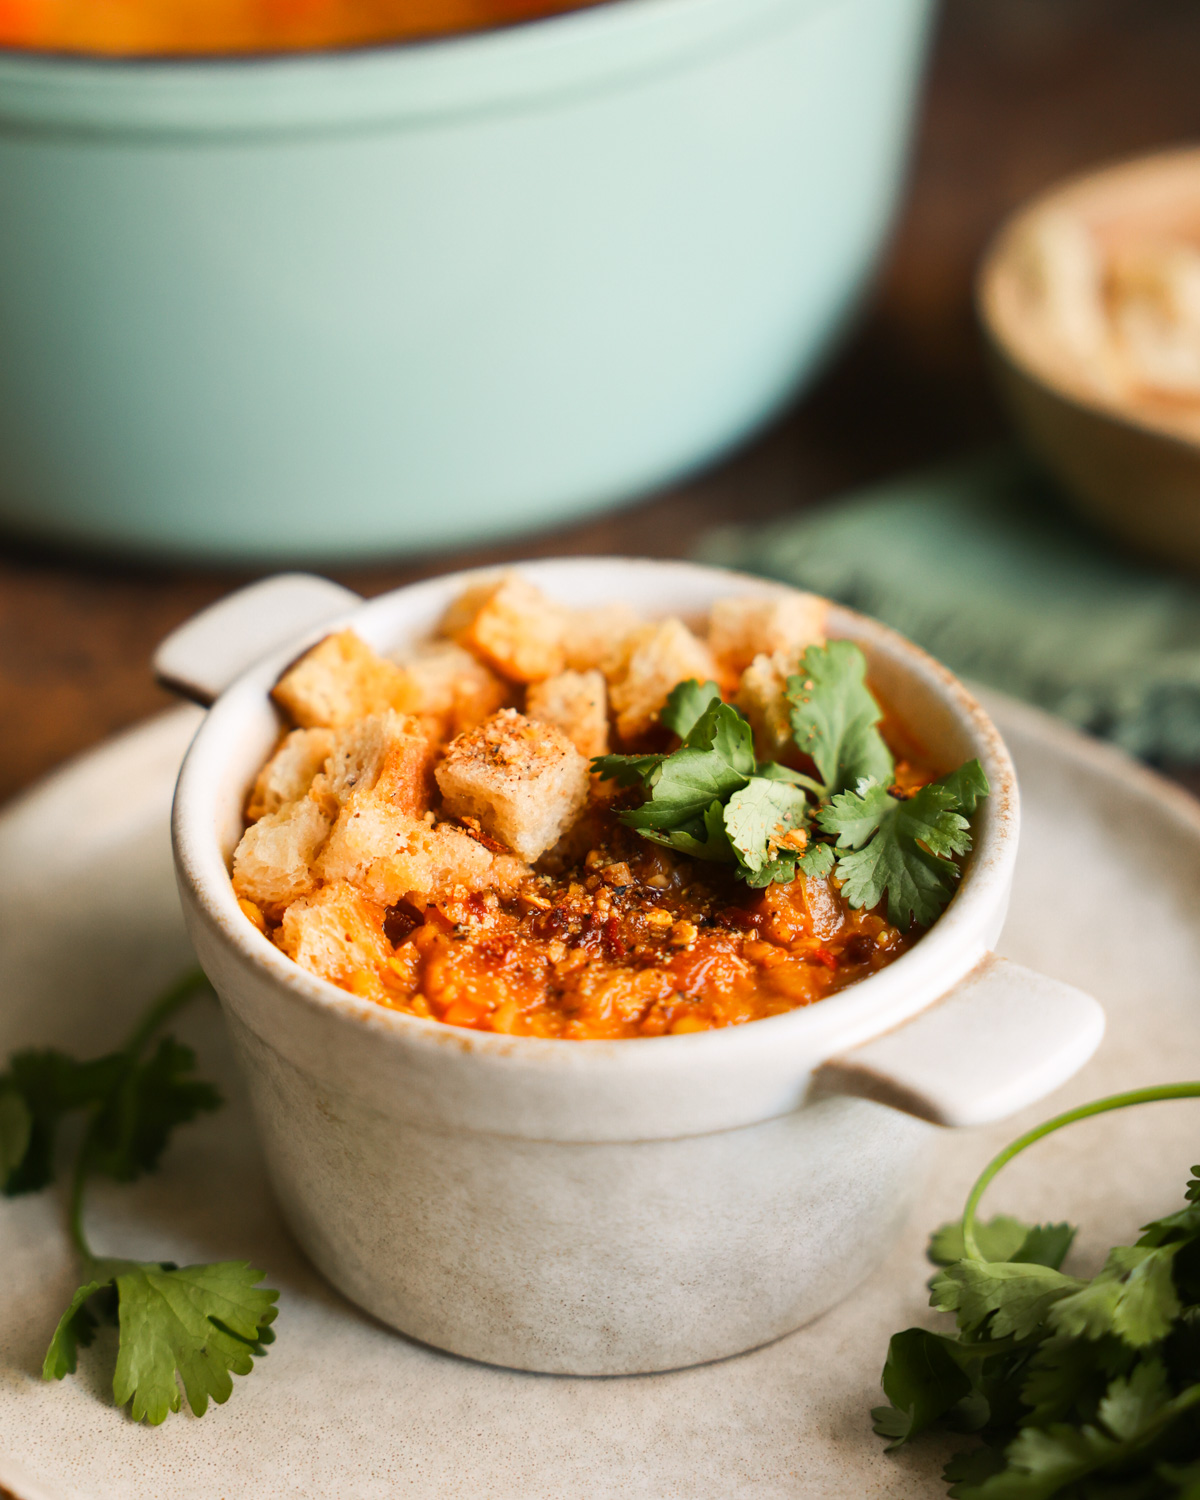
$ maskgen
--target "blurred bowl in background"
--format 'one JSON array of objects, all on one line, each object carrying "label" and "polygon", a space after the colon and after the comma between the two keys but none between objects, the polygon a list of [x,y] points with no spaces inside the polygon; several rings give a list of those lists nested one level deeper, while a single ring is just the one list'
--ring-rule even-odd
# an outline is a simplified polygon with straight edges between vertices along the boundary
[{"label": "blurred bowl in background", "polygon": [[1168,151],[1102,168],[1053,188],[1019,211],[1002,227],[985,256],[978,282],[978,305],[1002,396],[1022,434],[1085,516],[1141,553],[1176,566],[1200,572],[1200,148]]},{"label": "blurred bowl in background", "polygon": [[925,45],[930,0],[615,0],[597,8],[510,28],[394,47],[217,61],[93,60],[11,52],[0,55],[0,524],[42,537],[153,554],[236,560],[363,558],[468,541],[569,518],[655,486],[720,454],[777,410],[832,345],[868,275],[895,204]]}]

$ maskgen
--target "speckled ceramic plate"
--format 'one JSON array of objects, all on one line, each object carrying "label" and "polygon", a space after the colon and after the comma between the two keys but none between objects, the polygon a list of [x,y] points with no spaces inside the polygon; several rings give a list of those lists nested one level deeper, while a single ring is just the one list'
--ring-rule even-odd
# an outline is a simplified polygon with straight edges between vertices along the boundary
[{"label": "speckled ceramic plate", "polygon": [[[646,1378],[585,1380],[516,1374],[446,1356],[388,1331],[342,1300],[304,1263],[275,1214],[215,1007],[199,1009],[181,1029],[225,1088],[231,1106],[180,1133],[161,1174],[134,1186],[96,1192],[89,1227],[100,1249],[179,1261],[250,1256],[282,1291],[277,1344],[228,1402],[199,1421],[183,1413],[156,1430],[136,1426],[110,1404],[112,1345],[99,1342],[63,1384],[43,1385],[38,1373],[49,1334],[76,1281],[56,1191],[0,1205],[0,1483],[21,1500],[372,1500],[383,1497],[543,1500],[792,1500],[796,1497],[936,1497],[947,1444],[887,1458],[868,1423],[889,1333],[925,1317],[922,1248],[927,1230],[955,1214],[978,1167],[1030,1119],[944,1138],[938,1174],[892,1257],[851,1300],[811,1326],[767,1348],[720,1364]],[[1089,1068],[1030,1118],[1118,1088],[1200,1075],[1200,809],[1186,796],[1117,755],[1021,706],[987,699],[1015,755],[1026,803],[1021,858],[1002,952],[1093,991],[1108,1007],[1109,1034]],[[83,1051],[108,1047],[151,993],[189,962],[171,871],[166,820],[175,771],[196,720],[183,710],[141,727],[55,776],[0,817],[0,1050],[53,1041]],[[1108,1117],[1067,1131],[1022,1158],[994,1187],[990,1208],[1080,1220],[1080,1265],[1179,1201],[1200,1125],[1194,1106],[1176,1103]]]}]

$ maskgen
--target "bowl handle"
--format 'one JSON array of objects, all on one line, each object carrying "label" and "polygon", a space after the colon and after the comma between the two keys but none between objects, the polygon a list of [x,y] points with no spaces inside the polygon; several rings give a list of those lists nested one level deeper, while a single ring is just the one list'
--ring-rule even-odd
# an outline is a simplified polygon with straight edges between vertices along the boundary
[{"label": "bowl handle", "polygon": [[1079,990],[990,953],[946,995],[906,1023],[824,1063],[813,1076],[816,1091],[868,1098],[942,1126],[969,1126],[1000,1120],[1051,1092],[1080,1069],[1095,1051],[1104,1033],[1105,1015],[1097,1001]]},{"label": "bowl handle", "polygon": [[325,578],[305,573],[287,573],[272,576],[228,595],[186,621],[160,643],[153,660],[154,678],[170,691],[206,707],[247,668],[288,641],[356,608],[363,602],[361,596]]}]

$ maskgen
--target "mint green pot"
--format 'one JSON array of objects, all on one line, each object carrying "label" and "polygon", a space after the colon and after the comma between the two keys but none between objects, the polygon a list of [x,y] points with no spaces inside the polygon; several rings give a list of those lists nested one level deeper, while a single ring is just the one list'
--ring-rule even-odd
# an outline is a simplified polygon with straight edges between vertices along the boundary
[{"label": "mint green pot", "polygon": [[160,555],[258,562],[280,558],[356,559],[446,545],[567,519],[659,484],[717,455],[774,412],[828,349],[865,281],[895,204],[925,43],[930,0],[617,0],[587,12],[434,43],[295,57],[201,62],[97,62],[0,54],[0,524],[53,539]]}]

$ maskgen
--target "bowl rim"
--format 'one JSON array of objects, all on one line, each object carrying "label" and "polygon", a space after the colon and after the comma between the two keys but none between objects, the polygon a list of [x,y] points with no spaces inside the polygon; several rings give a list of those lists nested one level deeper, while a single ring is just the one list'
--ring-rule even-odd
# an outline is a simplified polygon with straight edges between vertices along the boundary
[{"label": "bowl rim", "polygon": [[[987,953],[989,932],[1002,919],[1010,889],[1019,828],[1019,796],[1015,770],[1002,737],[981,705],[950,671],[889,627],[835,604],[830,619],[839,634],[850,629],[880,655],[898,662],[943,704],[983,762],[993,786],[975,825],[976,840],[958,888],[934,926],[906,953],[880,971],[813,1005],[742,1025],[674,1036],[583,1041],[480,1032],[414,1016],[361,999],[300,967],[253,926],[238,907],[217,830],[216,799],[223,784],[214,763],[225,741],[227,759],[237,758],[227,747],[262,702],[280,672],[302,652],[332,631],[383,617],[405,597],[417,610],[431,602],[440,608],[467,583],[497,570],[490,566],[443,574],[386,592],[302,635],[257,662],[220,694],[198,729],[179,772],[172,814],[172,846],[180,889],[243,967],[300,1003],[361,1033],[363,1027],[405,1049],[473,1055],[483,1061],[516,1059],[539,1070],[636,1073],[683,1070],[695,1059],[723,1052],[742,1061],[788,1049],[825,1057],[900,1025],[947,993]],[[636,568],[647,581],[668,574],[706,587],[710,601],[737,586],[752,592],[788,592],[785,585],[710,565],[655,559],[552,557],[505,564],[537,582],[548,573]]]},{"label": "bowl rim", "polygon": [[351,47],[267,52],[115,56],[0,47],[0,121],[60,130],[212,135],[246,132],[274,134],[321,129],[361,129],[377,124],[528,110],[540,103],[579,103],[582,97],[700,64],[737,44],[843,4],[846,0],[603,0],[598,4],[501,26]]},{"label": "bowl rim", "polygon": [[1063,404],[1090,416],[1104,419],[1175,449],[1180,454],[1194,458],[1200,451],[1200,438],[1190,438],[1173,427],[1077,384],[1065,385],[1016,348],[997,309],[997,287],[1005,268],[1016,233],[1052,207],[1078,199],[1087,199],[1094,191],[1149,169],[1170,171],[1193,163],[1200,185],[1200,145],[1190,144],[1123,156],[1060,179],[1023,202],[1007,216],[989,239],[975,276],[973,297],[977,318],[995,354],[1023,378]]}]

